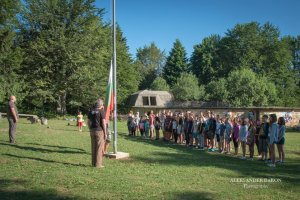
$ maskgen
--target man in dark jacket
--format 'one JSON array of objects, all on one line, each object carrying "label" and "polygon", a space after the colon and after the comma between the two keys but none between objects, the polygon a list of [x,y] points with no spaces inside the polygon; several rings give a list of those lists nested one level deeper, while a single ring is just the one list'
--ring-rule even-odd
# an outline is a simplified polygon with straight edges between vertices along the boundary
[{"label": "man in dark jacket", "polygon": [[99,168],[105,167],[102,164],[104,147],[106,138],[106,126],[104,108],[102,99],[98,99],[95,104],[92,110],[89,112],[88,117],[88,124],[90,131],[91,141],[92,161],[92,166]]}]

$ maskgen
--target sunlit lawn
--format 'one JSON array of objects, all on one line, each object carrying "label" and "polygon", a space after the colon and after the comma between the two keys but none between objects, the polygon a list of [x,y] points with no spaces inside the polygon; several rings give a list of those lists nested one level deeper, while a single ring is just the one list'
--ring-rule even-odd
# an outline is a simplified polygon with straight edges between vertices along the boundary
[{"label": "sunlit lawn", "polygon": [[[8,141],[7,120],[3,119],[0,122],[0,199],[111,199],[252,199],[299,199],[300,193],[300,133],[292,132],[287,133],[286,146],[286,163],[278,166],[274,169],[267,167],[265,163],[258,161],[246,161],[227,155],[196,150],[173,144],[165,144],[161,141],[144,140],[139,137],[134,138],[126,136],[125,122],[118,122],[119,135],[118,140],[118,150],[130,153],[130,158],[125,160],[104,160],[105,169],[96,169],[91,167],[90,142],[89,132],[85,128],[84,132],[78,132],[75,126],[67,126],[68,122],[61,120],[49,120],[49,126],[33,125],[25,120],[21,120],[17,128],[17,145],[10,145]],[[269,183],[243,183],[231,182],[232,178],[242,178],[249,180],[255,178],[272,178],[281,180],[281,182]]]}]

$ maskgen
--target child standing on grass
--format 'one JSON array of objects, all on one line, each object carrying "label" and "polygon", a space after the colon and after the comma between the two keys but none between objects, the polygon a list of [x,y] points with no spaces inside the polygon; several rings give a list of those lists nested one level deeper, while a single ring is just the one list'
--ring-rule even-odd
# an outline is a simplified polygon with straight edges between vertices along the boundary
[{"label": "child standing on grass", "polygon": [[255,125],[256,125],[255,140],[256,148],[257,146],[258,156],[261,157],[261,154],[259,146],[259,135],[261,127],[261,123],[259,119],[257,120]]},{"label": "child standing on grass", "polygon": [[226,147],[225,145],[226,151],[227,152],[225,153],[230,154],[231,146],[231,144],[230,146],[232,136],[233,128],[228,118],[226,118],[225,123],[225,135],[224,133],[225,137],[225,141]]},{"label": "child standing on grass", "polygon": [[234,146],[235,152],[234,156],[235,154],[237,157],[238,153],[239,139],[240,126],[238,122],[238,119],[236,118],[234,118],[233,123],[233,129],[232,138]]},{"label": "child standing on grass", "polygon": [[136,114],[135,121],[136,119],[136,135],[140,134],[139,133],[139,129],[140,117],[139,112],[138,111]]},{"label": "child standing on grass", "polygon": [[254,153],[254,149],[255,139],[256,129],[254,125],[253,120],[250,120],[249,123],[248,133],[249,133],[247,137],[247,145],[249,146],[250,156],[250,160],[253,160]]},{"label": "child standing on grass", "polygon": [[178,138],[177,127],[177,120],[175,114],[172,119],[172,132],[175,143],[176,145],[177,143]]},{"label": "child standing on grass", "polygon": [[183,126],[183,118],[182,114],[179,114],[178,124],[177,128],[177,132],[179,137],[179,144],[183,144],[183,133],[184,135]]},{"label": "child standing on grass", "polygon": [[[192,133],[192,137],[195,142],[195,147],[198,148],[199,140],[198,141],[199,127],[199,123],[198,116],[196,115],[193,122]],[[192,143],[193,145],[193,140]]]},{"label": "child standing on grass", "polygon": [[188,132],[186,140],[186,145],[188,146],[192,146],[193,144],[192,130],[193,126],[194,117],[192,113],[190,113],[188,121],[188,128],[187,132]]},{"label": "child standing on grass", "polygon": [[199,148],[200,150],[204,150],[204,135],[205,123],[204,116],[201,116],[200,118],[200,122],[198,128],[199,126],[199,132],[198,136],[199,138],[198,137],[199,143]]},{"label": "child standing on grass", "polygon": [[242,122],[239,133],[239,140],[241,144],[242,150],[242,155],[241,159],[246,160],[246,155],[245,157],[246,151],[246,144],[248,133],[248,118],[244,119],[242,119]]},{"label": "child standing on grass", "polygon": [[220,120],[217,116],[216,123],[216,132],[215,130],[216,137],[217,145],[214,146],[217,146],[218,145],[218,152],[222,153],[220,152],[222,151],[221,148],[220,137],[221,123],[221,118]]},{"label": "child standing on grass", "polygon": [[156,136],[156,140],[159,140],[160,136],[159,130],[160,132],[161,125],[159,117],[159,115],[157,112],[155,119],[155,128]]},{"label": "child standing on grass", "polygon": [[134,117],[133,119],[130,126],[131,130],[132,136],[136,136],[136,129],[137,125],[136,120]]},{"label": "child standing on grass", "polygon": [[84,119],[83,121],[83,116],[81,112],[79,112],[77,116],[77,119],[78,129],[81,133],[82,130],[83,124]]},{"label": "child standing on grass", "polygon": [[267,115],[263,115],[262,120],[262,122],[259,135],[259,146],[261,154],[261,161],[267,161],[268,146],[267,145],[267,138],[269,130],[269,125],[267,121],[268,120],[268,116]]},{"label": "child standing on grass", "polygon": [[144,123],[143,116],[140,116],[139,124],[139,128],[141,136],[143,137],[144,135],[145,130],[144,127]]},{"label": "child standing on grass", "polygon": [[285,156],[284,146],[285,140],[285,133],[286,129],[285,124],[285,119],[283,117],[279,117],[278,122],[278,130],[279,128],[278,134],[278,138],[277,147],[279,156],[279,160],[276,162],[282,163],[284,162]]},{"label": "child standing on grass", "polygon": [[149,118],[148,115],[144,121],[145,136],[145,138],[148,138],[149,136]]},{"label": "child standing on grass", "polygon": [[220,130],[220,140],[218,146],[219,144],[220,153],[223,153],[224,151],[224,146],[225,148],[224,142],[224,138],[226,127],[224,120],[224,118],[221,119]]},{"label": "child standing on grass", "polygon": [[278,135],[278,129],[277,118],[276,114],[271,114],[270,117],[270,122],[268,138],[267,140],[268,142],[270,153],[271,163],[267,165],[269,166],[272,167],[275,167],[275,144],[277,143]]}]

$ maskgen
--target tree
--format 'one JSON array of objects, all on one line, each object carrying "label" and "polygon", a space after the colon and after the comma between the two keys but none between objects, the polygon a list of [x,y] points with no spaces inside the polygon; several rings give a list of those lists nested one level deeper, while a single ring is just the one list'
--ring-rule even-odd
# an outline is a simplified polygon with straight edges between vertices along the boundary
[{"label": "tree", "polygon": [[241,69],[239,70],[231,71],[226,81],[227,83],[227,89],[229,93],[227,102],[234,106],[261,106],[272,105],[276,104],[277,100],[277,93],[275,85],[266,78],[257,76],[254,72],[249,69]]},{"label": "tree", "polygon": [[186,52],[184,48],[179,39],[176,39],[176,40],[173,45],[173,47],[170,52],[169,56],[167,58],[166,64],[163,70],[163,77],[166,81],[171,87],[176,83],[177,78],[179,78],[182,72],[187,72],[188,68],[188,65],[186,56]]},{"label": "tree", "polygon": [[229,92],[227,89],[227,81],[225,78],[221,78],[218,80],[212,81],[206,86],[205,90],[207,95],[206,97],[208,101],[214,101],[227,102],[229,94]]},{"label": "tree", "polygon": [[154,90],[163,91],[169,91],[170,89],[170,88],[166,81],[162,77],[158,76],[153,82],[151,85],[150,89]]},{"label": "tree", "polygon": [[[235,25],[235,27],[227,31],[224,38],[223,37],[220,43],[220,59],[222,60],[224,67],[223,73],[227,76],[230,71],[245,68],[251,69],[254,71],[260,71],[263,66],[263,57],[261,56],[261,52],[264,47],[264,43],[261,32],[262,31],[259,23],[255,22],[249,22],[251,23],[239,24]],[[274,28],[274,35],[278,34],[276,28]]]},{"label": "tree", "polygon": [[7,100],[9,95],[16,95],[18,99],[18,102],[22,100],[26,94],[25,89],[26,85],[23,78],[22,74],[20,73],[20,69],[23,56],[21,49],[15,44],[16,33],[15,33],[17,22],[16,14],[19,12],[20,4],[19,0],[2,0],[0,6],[1,11],[0,16],[0,77],[0,102],[3,106],[3,102]]},{"label": "tree", "polygon": [[119,111],[124,111],[129,108],[128,107],[128,103],[130,95],[138,90],[139,82],[139,74],[135,67],[135,66],[129,52],[129,49],[126,42],[126,38],[124,37],[122,32],[118,26],[117,31],[117,99],[119,107]]},{"label": "tree", "polygon": [[50,105],[49,109],[54,110],[59,107],[61,113],[65,113],[68,105],[72,106],[78,103],[85,107],[89,106],[92,102],[91,99],[99,95],[104,89],[104,84],[100,84],[106,79],[109,62],[107,58],[111,55],[109,49],[109,32],[101,20],[102,10],[98,9],[93,5],[93,1],[80,0],[78,1],[50,1],[24,0],[25,5],[20,16],[20,40],[19,42],[25,53],[25,57],[22,70],[29,86],[29,93],[27,99],[27,104],[37,107],[42,108],[46,105]]},{"label": "tree", "polygon": [[166,56],[165,55],[164,51],[162,51],[156,46],[154,42],[153,42],[148,46],[146,46],[146,45],[142,48],[137,49],[136,59],[136,63],[137,61],[140,72],[140,77],[142,77],[142,79],[139,88],[143,90],[149,88],[156,77],[161,74],[161,72],[162,68],[165,63]]},{"label": "tree", "polygon": [[220,72],[221,62],[219,62],[218,51],[219,45],[221,38],[219,35],[213,35],[211,36],[203,39],[202,43],[194,46],[194,50],[191,57],[190,62],[191,60],[191,65],[190,70],[197,76],[198,80],[198,82],[202,84],[206,84],[213,80],[217,79],[220,75]]},{"label": "tree", "polygon": [[172,92],[176,100],[184,101],[191,100],[198,100],[204,98],[205,94],[205,90],[203,86],[198,87],[198,81],[196,76],[190,73],[183,72],[177,80],[176,84],[172,87]]}]

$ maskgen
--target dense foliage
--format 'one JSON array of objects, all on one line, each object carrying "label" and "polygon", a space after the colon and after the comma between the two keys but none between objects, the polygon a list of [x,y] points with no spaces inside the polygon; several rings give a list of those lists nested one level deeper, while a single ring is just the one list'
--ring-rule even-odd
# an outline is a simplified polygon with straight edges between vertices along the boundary
[{"label": "dense foliage", "polygon": [[[177,38],[168,56],[153,43],[137,49],[136,58],[131,57],[127,43],[119,26],[117,29],[117,88],[119,111],[127,109],[130,95],[140,89],[165,90],[173,92],[176,100],[201,100],[226,102],[234,106],[300,106],[300,36],[295,37],[289,36],[281,37],[278,28],[269,23],[262,25],[256,22],[238,24],[226,32],[224,37],[213,35],[203,39],[202,43],[194,45],[194,50],[189,60],[183,45]],[[98,96],[104,96],[112,56],[111,37],[111,25],[103,21],[102,16],[104,10],[95,7],[94,0],[65,0],[61,1],[43,0],[2,0],[0,6],[0,101],[3,108],[8,96],[12,94],[17,96],[19,106],[21,110],[30,112],[39,111],[65,113],[73,113],[79,109],[87,110]]]}]

